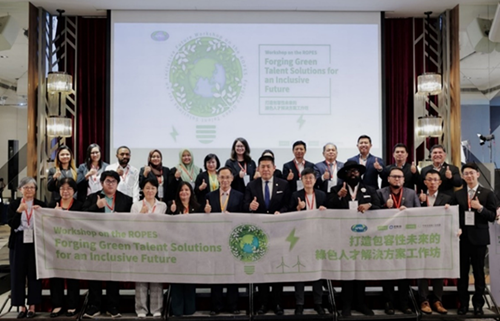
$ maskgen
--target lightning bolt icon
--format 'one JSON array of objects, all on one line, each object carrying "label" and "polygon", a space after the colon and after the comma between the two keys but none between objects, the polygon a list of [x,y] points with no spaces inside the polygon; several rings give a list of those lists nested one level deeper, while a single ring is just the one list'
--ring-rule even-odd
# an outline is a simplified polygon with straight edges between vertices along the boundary
[{"label": "lightning bolt icon", "polygon": [[176,127],[172,126],[172,132],[170,134],[174,141],[176,141],[176,136],[177,138],[178,133],[175,128]]},{"label": "lightning bolt icon", "polygon": [[298,124],[299,122],[299,129],[302,127],[305,122],[304,118],[303,120],[303,115],[301,115],[297,121]]},{"label": "lightning bolt icon", "polygon": [[300,238],[295,236],[295,228],[294,228],[287,237],[286,240],[288,242],[290,242],[290,246],[289,251],[291,251]]}]

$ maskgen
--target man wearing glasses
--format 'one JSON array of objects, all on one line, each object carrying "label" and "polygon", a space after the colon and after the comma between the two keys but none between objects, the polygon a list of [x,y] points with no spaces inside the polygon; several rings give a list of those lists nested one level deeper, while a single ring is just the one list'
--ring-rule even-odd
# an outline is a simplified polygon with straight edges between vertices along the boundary
[{"label": "man wearing glasses", "polygon": [[[129,212],[133,203],[132,198],[117,190],[118,185],[120,181],[120,176],[116,171],[108,170],[102,173],[100,179],[102,186],[102,190],[88,196],[83,206],[83,210],[89,212],[100,212],[108,214],[116,212]],[[94,318],[100,315],[101,311],[102,289],[102,281],[89,281],[89,293],[88,306],[83,317]],[[119,282],[106,280],[107,288],[107,305],[106,314],[114,318],[122,316],[118,313],[119,300]]]},{"label": "man wearing glasses", "polygon": [[[388,179],[389,186],[376,190],[383,208],[397,208],[401,210],[411,207],[420,207],[420,202],[418,197],[414,190],[404,187],[404,173],[402,169],[398,167],[392,167],[389,172]],[[409,296],[409,279],[397,279],[398,292],[398,296],[400,300],[400,310],[405,314],[411,314],[413,313],[408,304]],[[392,280],[383,280],[383,295],[386,302],[385,305],[385,313],[392,316],[395,312],[394,307],[394,288]]]}]

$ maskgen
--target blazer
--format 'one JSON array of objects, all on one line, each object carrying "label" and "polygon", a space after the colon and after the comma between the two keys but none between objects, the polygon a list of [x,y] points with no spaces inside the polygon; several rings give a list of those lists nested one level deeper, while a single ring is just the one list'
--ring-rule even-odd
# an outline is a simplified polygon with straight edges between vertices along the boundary
[{"label": "blazer", "polygon": [[[88,180],[85,179],[85,175],[89,172],[89,170],[86,165],[86,163],[81,163],[83,164],[80,164],[77,170],[77,190],[78,188],[77,198],[80,202],[84,203],[87,196],[88,188]],[[98,173],[102,173],[104,170],[109,164],[102,162],[101,166],[98,172]]]},{"label": "blazer", "polygon": [[459,222],[462,233],[460,237],[460,241],[468,241],[473,245],[486,245],[490,244],[490,239],[488,222],[494,222],[496,218],[496,214],[497,202],[494,193],[490,190],[479,186],[474,197],[477,197],[483,208],[480,214],[477,210],[470,208],[474,213],[474,226],[469,226],[465,225],[465,211],[468,211],[468,196],[467,187],[462,188],[454,193],[454,202],[459,205]]},{"label": "blazer", "polygon": [[[283,179],[287,181],[289,185],[289,189],[291,193],[297,191],[297,180],[300,180],[300,173],[299,173],[297,168],[294,163],[294,160],[288,162],[283,165],[283,172],[282,170]],[[312,162],[306,161],[305,160],[304,168],[311,168],[315,171],[315,166]],[[288,177],[290,170],[291,170],[294,176],[292,180],[288,180],[287,176]],[[315,173],[316,178],[317,177],[317,173]]]},{"label": "blazer", "polygon": [[[383,180],[384,174],[384,170],[380,171],[380,172],[374,167],[375,159],[378,159],[378,163],[384,168],[385,167],[383,159],[375,156],[369,153],[368,155],[365,167],[367,168],[362,178],[363,183],[368,186],[379,189],[378,180],[379,175]],[[349,161],[354,161],[359,164],[360,154],[352,157],[347,160]]]},{"label": "blazer", "polygon": [[[419,172],[417,167],[417,169],[415,173],[411,173],[411,163],[405,163],[402,168],[404,176],[404,185],[402,186],[415,190],[415,187],[420,185],[420,181],[421,181]],[[387,165],[382,174],[382,187],[386,187],[389,186],[387,179],[391,168],[396,167],[396,164]],[[419,192],[421,191],[416,191]]]},{"label": "blazer", "polygon": [[[381,207],[380,201],[376,191],[374,188],[367,185],[362,182],[360,182],[357,189],[356,198],[358,205],[371,203],[370,209],[380,209]],[[328,208],[341,209],[349,209],[349,201],[351,201],[351,194],[348,187],[346,197],[339,198],[338,193],[343,186],[343,184],[339,184],[332,188],[332,192],[329,194],[328,204]]]},{"label": "blazer", "polygon": [[[8,224],[11,228],[9,238],[8,249],[14,249],[15,243],[15,231],[21,224],[21,219],[22,213],[18,213],[17,210],[23,198],[19,198],[11,201],[8,207],[8,211],[7,216]],[[46,203],[36,199],[33,200],[33,205],[38,205],[41,207],[46,207]]]},{"label": "blazer", "polygon": [[[454,204],[453,198],[446,194],[440,193],[438,190],[438,194],[435,201],[433,206],[443,206],[447,204],[451,205]],[[426,201],[422,202],[420,202],[421,206],[422,207],[426,207],[428,206]]]},{"label": "blazer", "polygon": [[[401,206],[404,206],[408,208],[413,207],[420,207],[420,201],[416,192],[412,189],[407,188],[403,186],[401,192],[403,193],[402,198]],[[381,208],[386,208],[385,205],[390,196],[391,192],[390,187],[388,186],[377,190],[377,192],[381,206]]]},{"label": "blazer", "polygon": [[[167,214],[172,215],[178,215],[182,214],[177,208],[175,212],[171,210],[171,206],[173,202],[174,201],[169,201],[167,205]],[[203,213],[203,207],[199,205],[198,206],[190,208],[189,213],[189,214],[198,213]]]},{"label": "blazer", "polygon": [[[116,197],[115,202],[115,206],[114,211],[117,212],[126,212],[124,213],[130,212],[131,207],[133,203],[133,199],[129,196],[117,190],[115,196]],[[94,193],[90,194],[87,198],[83,206],[83,211],[92,212],[100,212],[104,213],[106,208],[99,208],[96,204],[99,197],[103,198],[104,196],[101,189],[101,191]]]},{"label": "blazer", "polygon": [[[305,191],[303,188],[302,190],[293,192],[291,198],[290,197],[290,202],[288,210],[292,212],[297,211],[298,199],[300,197],[301,201],[305,201]],[[314,190],[315,196],[316,208],[319,208],[321,206],[327,207],[327,194],[320,190],[316,189]],[[307,205],[306,208],[302,209],[303,210],[307,210]]]},{"label": "blazer", "polygon": [[[177,191],[180,179],[175,179],[175,173],[176,171],[174,167],[171,171],[168,167],[162,167],[162,173],[163,189],[164,195],[163,200],[173,200]],[[157,178],[151,170],[146,177],[144,174],[144,167],[141,167],[139,174],[139,187],[146,178],[158,180]],[[144,197],[144,196],[141,188],[140,197],[141,201]],[[158,193],[155,197],[158,198]]]},{"label": "blazer", "polygon": [[[230,168],[234,177],[231,186],[231,188],[237,190],[242,193],[245,193],[246,187],[244,183],[244,179],[239,176],[239,171],[240,173],[241,169],[237,160],[228,159],[225,164],[225,166]],[[256,170],[256,164],[252,159],[247,165],[247,173],[249,176],[251,182],[252,180]]]},{"label": "blazer", "polygon": [[[439,171],[442,182],[439,188],[439,192],[444,193],[452,197],[453,197],[454,193],[454,187],[462,187],[462,179],[458,167],[448,164],[445,162]],[[432,164],[425,167],[421,170],[420,185],[420,189],[426,192],[427,188],[424,183],[425,176],[428,171],[434,168]],[[446,169],[448,165],[452,173],[452,178],[450,179],[446,178]]]},{"label": "blazer", "polygon": [[[328,193],[328,181],[323,181],[322,176],[328,168],[326,161],[321,161],[323,162],[316,163],[315,166],[315,171],[317,175],[317,177],[316,188],[321,190],[326,193]],[[337,162],[337,173],[344,165],[344,163],[339,161],[335,161]],[[342,184],[343,180],[339,178],[337,178],[337,184]],[[332,189],[333,191],[333,186]]]},{"label": "blazer", "polygon": [[48,191],[52,192],[51,195],[51,201],[58,201],[61,197],[59,193],[59,181],[66,177],[70,178],[74,178],[72,174],[74,172],[72,171],[61,170],[61,175],[58,179],[54,179],[54,177],[53,177],[57,170],[55,167],[51,167],[48,172],[47,187]]},{"label": "blazer", "polygon": [[[245,192],[243,210],[249,212],[258,213],[273,214],[277,211],[281,213],[288,211],[290,193],[287,181],[274,177],[273,180],[274,185],[273,188],[269,208],[266,208],[265,203],[262,184],[262,178],[255,179],[248,184]],[[250,211],[250,204],[253,200],[255,196],[259,205],[258,209],[255,211]]]},{"label": "blazer", "polygon": [[[226,211],[233,213],[243,212],[243,206],[244,194],[238,191],[231,189],[229,194],[229,198],[227,202]],[[211,213],[218,213],[222,212],[221,208],[220,197],[220,189],[211,192],[206,195],[206,200],[208,200],[212,208]]]}]

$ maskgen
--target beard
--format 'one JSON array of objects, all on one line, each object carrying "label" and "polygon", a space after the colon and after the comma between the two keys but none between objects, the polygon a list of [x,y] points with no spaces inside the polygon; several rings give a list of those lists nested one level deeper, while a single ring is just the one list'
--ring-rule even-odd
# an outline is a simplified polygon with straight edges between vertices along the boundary
[{"label": "beard", "polygon": [[128,165],[129,161],[129,159],[123,159],[119,160],[119,163],[121,167],[124,167]]},{"label": "beard", "polygon": [[352,187],[356,186],[360,181],[360,177],[358,176],[351,176],[346,179],[347,184]]},{"label": "beard", "polygon": [[395,184],[389,184],[391,188],[396,189],[402,188],[401,187],[401,185]]}]

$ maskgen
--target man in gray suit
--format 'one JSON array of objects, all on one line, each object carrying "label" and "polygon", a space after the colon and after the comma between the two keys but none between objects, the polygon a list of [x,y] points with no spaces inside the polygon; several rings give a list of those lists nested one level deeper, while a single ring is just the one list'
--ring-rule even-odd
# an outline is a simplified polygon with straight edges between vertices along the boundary
[{"label": "man in gray suit", "polygon": [[[401,210],[411,207],[420,207],[420,201],[414,190],[404,187],[404,173],[402,169],[398,167],[392,167],[389,171],[387,181],[388,179],[389,186],[376,190],[383,208],[397,208]],[[400,299],[400,310],[405,314],[412,314],[412,310],[408,307],[409,293],[409,279],[397,279],[398,291],[398,296]],[[383,295],[386,302],[385,305],[385,314],[392,315],[395,313],[394,308],[394,288],[392,280],[383,280]]]},{"label": "man in gray suit", "polygon": [[344,163],[337,161],[338,152],[335,144],[331,143],[327,143],[323,148],[324,161],[315,164],[315,170],[319,175],[317,178],[316,188],[321,190],[326,193],[330,193],[333,187],[343,182],[341,179],[338,179],[337,174],[340,169],[344,166]]}]

